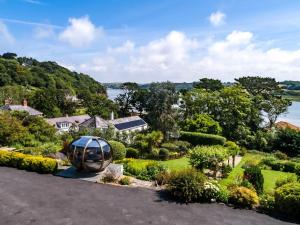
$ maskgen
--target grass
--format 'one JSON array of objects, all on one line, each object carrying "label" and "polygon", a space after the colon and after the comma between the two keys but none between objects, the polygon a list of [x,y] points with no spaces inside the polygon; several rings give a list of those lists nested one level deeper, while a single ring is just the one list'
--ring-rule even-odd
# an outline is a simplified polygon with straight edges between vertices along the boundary
[{"label": "grass", "polygon": [[162,161],[162,164],[166,166],[169,170],[178,170],[182,169],[191,168],[191,165],[189,163],[189,159],[186,157],[181,158],[172,160]]},{"label": "grass", "polygon": [[[255,153],[247,153],[242,159],[238,166],[235,167],[232,171],[227,178],[223,179],[220,183],[225,186],[227,186],[235,182],[236,179],[243,176],[243,170],[245,170],[241,167],[249,160],[261,160],[264,156],[263,154]],[[288,176],[292,174],[292,173],[270,170],[262,170],[262,172],[264,179],[264,191],[268,193],[274,191],[276,181],[280,178],[283,178]]]},{"label": "grass", "polygon": [[267,170],[262,170],[262,173],[264,177],[264,191],[268,193],[274,191],[276,181],[280,178],[283,178],[294,174],[292,173],[283,172],[279,171]]},{"label": "grass", "polygon": [[227,178],[223,179],[220,183],[225,186],[227,186],[233,183],[235,183],[235,181],[237,178],[242,176],[243,174],[244,169],[242,167],[245,163],[246,162],[250,160],[261,160],[264,156],[260,154],[254,153],[247,153],[242,159],[240,163],[233,169]]},{"label": "grass", "polygon": [[[182,169],[191,168],[191,165],[189,163],[189,159],[187,157],[183,157],[181,158],[172,160],[162,161],[158,161],[162,164],[167,168],[170,170],[178,170]],[[133,159],[135,162],[141,164],[141,165],[146,163],[150,161],[155,161],[153,160],[137,159]]]}]

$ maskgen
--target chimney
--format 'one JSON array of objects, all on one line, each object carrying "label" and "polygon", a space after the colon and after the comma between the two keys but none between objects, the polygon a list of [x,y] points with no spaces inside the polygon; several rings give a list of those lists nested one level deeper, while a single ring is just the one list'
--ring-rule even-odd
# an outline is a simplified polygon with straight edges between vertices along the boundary
[{"label": "chimney", "polygon": [[65,116],[67,119],[69,117],[67,113]]},{"label": "chimney", "polygon": [[114,120],[114,112],[112,110],[111,114],[111,118],[109,119]]},{"label": "chimney", "polygon": [[26,106],[28,106],[28,102],[27,99],[23,99],[22,102],[22,106],[28,107]]},{"label": "chimney", "polygon": [[4,102],[5,105],[9,105],[12,104],[12,98],[6,98]]}]

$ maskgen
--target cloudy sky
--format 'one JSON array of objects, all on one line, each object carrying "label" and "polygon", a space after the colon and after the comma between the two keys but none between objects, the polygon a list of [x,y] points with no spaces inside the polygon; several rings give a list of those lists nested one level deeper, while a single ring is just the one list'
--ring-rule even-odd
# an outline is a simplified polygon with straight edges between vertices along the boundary
[{"label": "cloudy sky", "polygon": [[0,54],[6,52],[15,52],[21,56],[35,57],[39,60],[47,60],[56,61],[60,64],[72,70],[89,74],[99,81],[104,82],[112,82],[133,81],[141,83],[155,81],[191,82],[204,77],[216,78],[225,81],[231,81],[236,77],[247,75],[273,76],[279,80],[300,80],[300,0],[225,0],[221,1],[177,0],[125,0],[0,0]]}]

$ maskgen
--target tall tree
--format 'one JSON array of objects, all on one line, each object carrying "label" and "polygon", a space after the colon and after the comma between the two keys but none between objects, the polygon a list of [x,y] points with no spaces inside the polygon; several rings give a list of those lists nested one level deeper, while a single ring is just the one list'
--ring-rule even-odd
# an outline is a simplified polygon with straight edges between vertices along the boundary
[{"label": "tall tree", "polygon": [[102,95],[92,95],[90,100],[87,105],[87,113],[94,116],[97,115],[102,117],[105,119],[109,119],[112,112],[113,112],[116,114],[118,110],[118,106],[111,100]]},{"label": "tall tree", "polygon": [[178,96],[175,89],[175,85],[170,82],[164,82],[162,83],[153,83],[150,85],[149,92],[147,108],[147,113],[148,111],[147,117],[151,125],[154,130],[159,130],[163,132],[165,138],[168,139],[172,133],[177,131],[176,113],[172,106],[178,101]]},{"label": "tall tree", "polygon": [[282,93],[282,90],[278,83],[274,78],[266,77],[253,76],[249,76],[247,77],[243,77],[236,79],[235,78],[236,82],[243,86],[249,93],[255,96],[260,95],[265,99],[269,98],[275,95]]},{"label": "tall tree", "polygon": [[224,87],[221,81],[216,79],[203,78],[197,83],[196,83],[194,87],[199,89],[203,89],[212,91],[216,91],[220,90]]},{"label": "tall tree", "polygon": [[121,116],[126,116],[130,115],[130,111],[131,113],[134,107],[133,102],[134,104],[134,97],[139,88],[137,83],[128,82],[121,84],[121,88],[123,92],[124,93],[119,94],[115,100],[119,105],[120,113]]},{"label": "tall tree", "polygon": [[[276,122],[279,115],[287,111],[288,107],[291,105],[291,101],[282,98],[281,93],[282,95],[283,91],[278,82],[273,78],[265,77],[254,76],[256,77],[243,77],[235,80],[240,84],[253,96],[253,110],[258,112],[256,114],[252,112],[252,115],[256,115],[262,111],[264,111],[267,115],[267,119],[269,120],[268,125],[269,127],[273,127]],[[259,123],[258,116],[250,118],[252,119],[252,125],[254,125],[255,121]]]}]

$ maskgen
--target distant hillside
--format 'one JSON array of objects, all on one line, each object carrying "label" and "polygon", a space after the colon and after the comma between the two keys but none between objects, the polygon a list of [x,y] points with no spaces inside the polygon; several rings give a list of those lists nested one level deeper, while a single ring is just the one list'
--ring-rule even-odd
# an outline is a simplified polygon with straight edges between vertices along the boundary
[{"label": "distant hillside", "polygon": [[[194,84],[194,82],[192,83],[188,83],[182,82],[184,83],[174,83],[176,88],[176,90],[181,90],[183,89],[187,90],[192,89],[192,88]],[[122,84],[123,83],[103,83],[104,86],[108,88],[115,89],[120,89]],[[146,83],[148,84],[138,84],[140,87],[144,89],[148,89],[150,85],[150,83]]]},{"label": "distant hillside", "polygon": [[55,62],[48,61],[44,62],[40,62],[35,59],[31,58],[23,57],[17,57],[17,55],[13,53],[6,53],[1,56],[0,54],[0,87],[9,86],[25,86],[26,88],[33,89],[37,88],[42,89],[42,88],[51,89],[68,90],[72,94],[76,94],[79,92],[86,91],[92,93],[106,93],[106,90],[104,86],[89,76],[81,73],[73,72],[59,65]]}]

